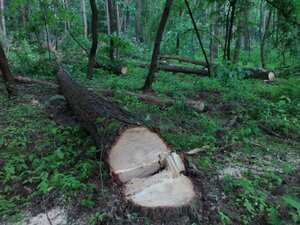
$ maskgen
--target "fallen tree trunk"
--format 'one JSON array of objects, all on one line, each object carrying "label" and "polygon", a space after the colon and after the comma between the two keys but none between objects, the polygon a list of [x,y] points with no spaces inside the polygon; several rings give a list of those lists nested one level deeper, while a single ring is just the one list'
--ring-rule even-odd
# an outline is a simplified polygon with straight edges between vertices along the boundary
[{"label": "fallen tree trunk", "polygon": [[[188,67],[184,67],[180,66],[172,65],[158,64],[157,66],[157,70],[161,70],[170,72],[177,73],[193,74],[203,76],[209,76],[209,75],[208,71],[204,69],[200,69]],[[146,64],[138,64],[139,67],[143,68],[147,68],[150,66]]]},{"label": "fallen tree trunk", "polygon": [[167,59],[176,60],[180,62],[184,62],[189,63],[196,65],[200,65],[205,67],[207,68],[208,66],[206,62],[198,60],[190,59],[181,57],[174,55],[159,55],[159,58],[162,59]]},{"label": "fallen tree trunk", "polygon": [[[272,71],[259,69],[245,68],[243,71],[245,75],[246,78],[253,78],[267,80],[273,81],[275,77],[275,73]],[[202,72],[206,70],[199,70],[195,72],[192,70],[197,70],[197,69],[185,67],[166,65],[163,61],[161,65],[162,69],[163,70],[173,72],[183,72],[180,70],[187,71],[186,73],[191,73],[201,75],[206,75],[206,72]],[[207,64],[205,62],[198,60],[184,58],[174,55],[160,55],[159,58],[162,59],[169,59],[176,60],[180,62],[184,62],[203,66],[207,68]],[[212,67],[217,67],[217,65],[213,63]]]},{"label": "fallen tree trunk", "polygon": [[58,85],[54,83],[44,80],[42,80],[31,78],[20,76],[15,76],[14,79],[15,81],[23,83],[34,83],[50,86],[56,88],[58,87]]},{"label": "fallen tree trunk", "polygon": [[104,65],[99,63],[95,63],[94,66],[94,68],[102,69],[105,70],[110,71],[117,75],[122,75],[120,74],[124,75],[127,74],[128,70],[128,68],[124,66],[118,66],[116,65],[112,66]]},{"label": "fallen tree trunk", "polygon": [[[129,95],[135,97],[141,101],[151,104],[158,105],[171,106],[175,104],[177,103],[174,99],[170,99],[168,98],[164,99],[158,98],[154,96],[135,93],[127,91],[122,91],[122,94]],[[54,83],[48,81],[31,78],[19,76],[15,76],[17,77],[14,77],[15,81],[23,83],[35,83],[50,86],[56,88],[58,87],[58,85]],[[189,99],[188,100],[181,102],[193,108],[198,111],[203,111],[205,106],[203,101],[199,100],[195,100]],[[114,97],[116,93],[116,90],[101,89],[87,88],[87,90],[98,93],[102,94],[104,96],[110,97]]]},{"label": "fallen tree trunk", "polygon": [[246,78],[253,78],[267,80],[271,81],[274,80],[275,76],[275,73],[271,71],[267,70],[255,69],[245,68],[244,71]]},{"label": "fallen tree trunk", "polygon": [[171,151],[170,147],[161,136],[158,131],[145,125],[141,121],[131,114],[116,106],[111,102],[95,95],[91,92],[78,86],[66,71],[60,71],[57,75],[60,89],[71,108],[95,140],[96,144],[106,157],[110,168],[110,173],[113,179],[119,184],[125,184],[124,192],[125,200],[132,204],[136,208],[146,215],[153,214],[154,218],[157,217],[157,210],[174,215],[183,209],[192,207],[196,198],[196,194],[193,184],[190,179],[182,174],[184,171],[184,165],[179,156]]}]

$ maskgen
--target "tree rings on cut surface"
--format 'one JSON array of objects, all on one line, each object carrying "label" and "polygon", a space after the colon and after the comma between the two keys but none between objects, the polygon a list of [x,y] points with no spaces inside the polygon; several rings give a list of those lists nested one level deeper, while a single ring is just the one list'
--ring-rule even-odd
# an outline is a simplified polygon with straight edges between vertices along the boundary
[{"label": "tree rings on cut surface", "polygon": [[146,127],[142,126],[137,126],[135,127],[131,127],[122,132],[113,145],[109,154],[109,164],[111,169],[111,173],[114,179],[119,183],[126,183],[134,178],[142,178],[150,175],[158,171],[161,167],[159,155],[171,152],[168,146],[158,134]]}]

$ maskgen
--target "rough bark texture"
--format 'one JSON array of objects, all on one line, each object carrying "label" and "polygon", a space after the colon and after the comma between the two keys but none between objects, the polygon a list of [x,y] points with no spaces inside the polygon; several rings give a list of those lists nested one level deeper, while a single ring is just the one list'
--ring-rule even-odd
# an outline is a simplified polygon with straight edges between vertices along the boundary
[{"label": "rough bark texture", "polygon": [[[116,106],[111,102],[95,95],[87,90],[82,88],[75,83],[67,72],[63,71],[59,71],[57,75],[59,85],[61,93],[64,95],[71,108],[75,114],[81,121],[90,133],[94,139],[98,147],[102,148],[112,141],[116,135],[115,130],[108,132],[108,135],[105,135],[105,139],[100,137],[105,133],[102,129],[117,121],[124,125],[129,124],[137,124],[139,123],[138,119]],[[117,126],[117,131],[121,126],[121,125]]]},{"label": "rough bark texture", "polygon": [[87,69],[87,77],[88,79],[92,79],[93,75],[93,71],[94,67],[96,54],[98,43],[98,34],[97,30],[98,14],[97,6],[95,0],[90,0],[90,2],[92,13],[92,46],[90,50],[89,57],[89,61]]},{"label": "rough bark texture", "polygon": [[193,183],[189,178],[182,174],[185,170],[183,160],[175,153],[171,153],[171,148],[163,139],[156,130],[140,124],[138,119],[106,100],[93,94],[87,90],[80,87],[73,81],[68,73],[64,71],[59,71],[57,75],[60,88],[68,103],[71,108],[87,129],[94,139],[101,152],[107,159],[111,170],[111,174],[114,180],[119,184],[125,184],[124,193],[124,198],[134,211],[138,210],[144,215],[156,219],[158,210],[160,216],[164,217],[170,214],[174,217],[181,216],[183,212],[191,212],[200,206],[197,205],[199,199]]},{"label": "rough bark texture", "polygon": [[0,69],[2,73],[3,78],[6,88],[7,91],[9,95],[17,95],[18,93],[18,91],[15,85],[15,84],[12,73],[9,67],[7,58],[6,57],[4,50],[2,46],[2,44],[0,41]]},{"label": "rough bark texture", "polygon": [[166,25],[171,8],[173,1],[174,0],[166,0],[165,8],[164,9],[160,23],[156,35],[155,43],[153,51],[152,57],[148,74],[144,85],[142,88],[143,91],[149,91],[151,88],[154,78],[155,71],[157,70],[157,63],[159,55],[160,47],[162,39],[164,29]]}]

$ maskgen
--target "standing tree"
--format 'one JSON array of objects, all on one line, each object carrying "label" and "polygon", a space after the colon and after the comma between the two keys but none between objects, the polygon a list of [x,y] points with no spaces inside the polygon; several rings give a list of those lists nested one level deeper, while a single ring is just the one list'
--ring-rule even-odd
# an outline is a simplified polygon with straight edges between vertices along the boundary
[{"label": "standing tree", "polygon": [[82,15],[82,19],[84,30],[84,37],[87,38],[88,34],[87,19],[86,7],[86,3],[85,0],[81,0],[81,5]]},{"label": "standing tree", "polygon": [[148,74],[146,78],[146,80],[143,87],[142,88],[143,91],[146,92],[150,91],[154,78],[155,72],[157,68],[157,63],[159,56],[160,47],[164,30],[168,19],[171,8],[173,1],[174,0],[167,0],[165,6],[161,19],[156,35],[154,48],[153,50],[151,62]]},{"label": "standing tree", "polygon": [[14,79],[11,71],[8,64],[8,61],[5,54],[4,50],[2,46],[2,44],[0,41],[0,69],[2,73],[4,81],[7,91],[9,95],[17,95],[18,93],[18,91],[15,85]]},{"label": "standing tree", "polygon": [[268,16],[266,24],[264,30],[261,40],[261,44],[260,48],[261,54],[261,64],[263,69],[267,68],[266,67],[265,56],[265,48],[266,40],[268,36],[268,30],[269,28],[272,15],[272,10],[270,10]]},{"label": "standing tree", "polygon": [[97,6],[95,0],[90,0],[90,2],[92,13],[92,44],[89,55],[89,61],[87,69],[87,77],[88,79],[92,79],[93,75],[93,70],[95,62],[96,53],[98,44],[98,34],[97,30],[98,16]]},{"label": "standing tree", "polygon": [[136,32],[136,37],[139,42],[142,43],[144,42],[142,26],[142,19],[141,21],[142,16],[142,12],[143,0],[137,0],[136,3],[136,24],[135,28]]},{"label": "standing tree", "polygon": [[194,29],[196,33],[201,49],[203,54],[204,55],[208,70],[209,75],[211,75],[210,70],[210,66],[206,52],[202,43],[198,28],[197,27],[196,22],[193,16],[191,9],[189,5],[188,0],[185,0],[186,6],[187,6],[190,17],[193,23]]},{"label": "standing tree", "polygon": [[4,12],[4,0],[0,0],[0,6],[1,22],[1,26],[2,34],[5,38],[7,34],[6,33],[6,26]]}]

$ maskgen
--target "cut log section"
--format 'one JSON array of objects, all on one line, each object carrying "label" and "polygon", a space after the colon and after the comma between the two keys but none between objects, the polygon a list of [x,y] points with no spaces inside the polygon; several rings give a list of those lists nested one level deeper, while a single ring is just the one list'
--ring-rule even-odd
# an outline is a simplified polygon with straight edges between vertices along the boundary
[{"label": "cut log section", "polygon": [[97,145],[107,159],[110,169],[111,176],[117,184],[124,184],[124,199],[130,205],[140,209],[142,214],[147,216],[151,213],[167,208],[174,215],[183,209],[189,208],[194,209],[195,202],[198,198],[193,184],[191,180],[183,174],[185,169],[184,165],[180,157],[176,154],[171,152],[171,148],[164,140],[158,131],[145,125],[141,121],[131,114],[119,108],[109,101],[95,95],[91,92],[78,86],[66,71],[60,71],[57,75],[60,88],[67,101],[77,117],[81,120],[94,139]]},{"label": "cut log section", "polygon": [[[188,67],[178,66],[174,65],[158,64],[157,67],[158,72],[160,70],[176,73],[193,74],[201,76],[210,76],[208,72],[208,70],[204,69],[200,69]],[[146,64],[138,64],[139,67],[143,68],[147,68],[150,66]]]},{"label": "cut log section", "polygon": [[115,65],[115,66],[104,65],[99,63],[95,63],[94,68],[102,69],[105,70],[110,71],[117,75],[123,75],[127,74],[128,70],[128,68],[124,66],[119,66]]},{"label": "cut log section", "polygon": [[180,62],[190,63],[195,65],[199,65],[203,66],[207,68],[208,66],[205,62],[198,60],[190,59],[181,57],[174,55],[159,55],[159,58],[162,59],[167,59],[176,60]]},{"label": "cut log section", "polygon": [[159,156],[166,153],[170,152],[168,145],[164,142],[160,136],[146,127],[134,127],[126,129],[117,139],[115,143],[110,150],[108,163],[109,163],[111,169],[111,173],[114,179],[119,183],[125,183],[129,181],[134,178],[141,178],[146,177],[158,171],[161,167]]},{"label": "cut log section", "polygon": [[254,78],[266,80],[273,81],[275,77],[275,73],[272,71],[256,69],[252,69],[246,68],[244,71],[246,75],[246,78]]}]

